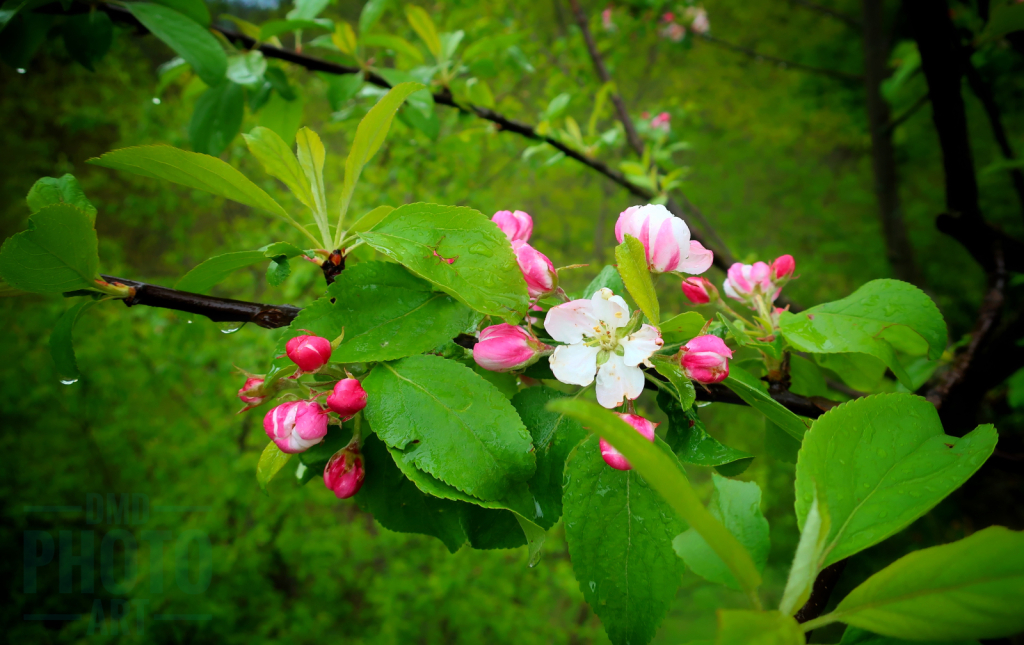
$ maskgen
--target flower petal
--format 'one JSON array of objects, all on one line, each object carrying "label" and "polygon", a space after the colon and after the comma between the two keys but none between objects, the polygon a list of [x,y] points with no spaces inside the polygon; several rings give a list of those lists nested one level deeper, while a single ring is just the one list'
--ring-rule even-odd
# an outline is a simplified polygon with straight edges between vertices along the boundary
[{"label": "flower petal", "polygon": [[586,386],[593,382],[597,370],[596,359],[600,348],[587,346],[582,344],[558,346],[549,360],[550,366],[555,377],[561,382],[575,385]]},{"label": "flower petal", "polygon": [[593,312],[593,301],[585,299],[579,299],[551,308],[546,315],[544,325],[545,330],[554,340],[568,344],[579,343],[583,338],[592,336],[596,333],[593,328],[600,322]]},{"label": "flower petal", "polygon": [[596,392],[598,403],[607,408],[613,408],[622,405],[624,399],[637,399],[643,391],[644,383],[643,371],[638,367],[630,367],[625,365],[622,357],[612,354],[607,362],[599,367],[597,377]]},{"label": "flower petal", "polygon": [[625,326],[628,322],[630,317],[629,307],[621,296],[614,295],[610,289],[604,288],[597,291],[592,298],[592,311],[595,318],[603,323],[610,329],[615,329]]},{"label": "flower petal", "polygon": [[659,332],[656,328],[645,323],[641,329],[620,341],[620,345],[624,348],[625,352],[622,358],[625,365],[631,367],[637,366],[648,358],[664,344]]},{"label": "flower petal", "polygon": [[661,222],[656,234],[652,234],[651,249],[649,256],[649,264],[652,271],[658,273],[674,270],[688,251],[689,232],[685,224],[678,218],[673,218]]},{"label": "flower petal", "polygon": [[692,239],[689,243],[689,253],[687,257],[679,263],[677,270],[696,275],[700,274],[708,270],[713,262],[713,252],[707,249],[699,242]]}]

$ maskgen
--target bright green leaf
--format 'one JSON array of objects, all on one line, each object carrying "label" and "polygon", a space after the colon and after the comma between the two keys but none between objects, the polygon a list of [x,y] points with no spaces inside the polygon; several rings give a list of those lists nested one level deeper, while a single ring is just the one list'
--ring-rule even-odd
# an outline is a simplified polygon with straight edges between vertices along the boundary
[{"label": "bright green leaf", "polygon": [[804,605],[809,598],[816,578],[821,568],[820,562],[832,524],[830,513],[824,500],[815,489],[802,527],[800,538],[780,604],[779,611],[786,615],[793,615]]},{"label": "bright green leaf", "polygon": [[250,151],[257,159],[267,173],[283,182],[302,203],[315,213],[317,208],[317,203],[308,177],[285,141],[274,131],[264,127],[256,127],[250,133],[242,135]]},{"label": "bright green leaf", "polygon": [[256,475],[259,486],[265,492],[269,482],[284,466],[288,461],[291,455],[280,450],[275,443],[270,441],[262,453],[258,461]]},{"label": "bright green leaf", "polygon": [[272,286],[280,286],[289,277],[291,270],[289,262],[283,255],[279,257],[272,259],[267,268],[266,275],[267,282]]},{"label": "bright green leaf", "polygon": [[68,204],[75,207],[88,215],[93,223],[98,211],[88,199],[74,176],[70,174],[66,174],[59,178],[45,177],[38,179],[27,194],[26,201],[32,214],[47,206],[54,204]]},{"label": "bright green leaf", "polygon": [[723,383],[748,404],[763,414],[795,439],[801,440],[808,427],[802,419],[770,397],[766,390],[762,386],[761,381],[733,363],[730,367],[730,373]]},{"label": "bright green leaf", "polygon": [[314,20],[329,4],[331,0],[295,0],[293,9],[286,14],[287,20]]},{"label": "bright green leaf", "polygon": [[685,373],[678,361],[674,360],[670,357],[661,355],[651,356],[651,361],[658,373],[667,378],[672,392],[679,402],[683,411],[691,408],[695,400],[696,394],[693,383]]},{"label": "bright green leaf", "polygon": [[317,20],[276,20],[263,23],[260,27],[258,40],[265,41],[280,35],[299,30],[317,30],[321,29],[329,31],[333,31],[333,23],[324,19]]},{"label": "bright green leaf", "polygon": [[665,343],[671,344],[685,342],[699,335],[704,326],[706,321],[702,315],[696,312],[684,312],[662,322],[658,325]]},{"label": "bright green leaf", "polygon": [[267,62],[262,53],[256,49],[243,54],[239,54],[229,57],[227,75],[228,80],[251,89],[264,81],[264,75],[267,69]]},{"label": "bright green leaf", "polygon": [[323,170],[326,154],[326,150],[317,133],[305,127],[298,131],[296,135],[297,157],[303,172],[311,188],[315,206],[313,212],[325,244],[329,244],[331,239],[330,228],[328,220],[326,191],[323,175]]},{"label": "bright green leaf", "polygon": [[322,77],[328,85],[327,95],[332,110],[337,111],[343,109],[345,103],[355,96],[363,84],[364,80],[361,74],[333,75],[324,74]]},{"label": "bright green leaf", "polygon": [[355,234],[371,230],[390,213],[395,209],[387,205],[381,205],[368,212],[355,221],[348,230],[346,234]]},{"label": "bright green leaf", "polygon": [[361,36],[365,36],[369,31],[379,20],[392,1],[390,0],[368,0],[364,5],[361,11],[359,19],[359,31]]},{"label": "bright green leaf", "polygon": [[433,21],[425,10],[415,5],[409,4],[405,6],[405,14],[407,19],[411,26],[423,41],[435,59],[440,59],[442,51],[441,41]]},{"label": "bright green leaf", "polygon": [[189,63],[198,76],[209,86],[214,87],[224,80],[227,69],[227,57],[222,46],[212,34],[197,22],[181,13],[163,5],[143,2],[134,2],[124,5],[144,26]]},{"label": "bright green leaf", "polygon": [[660,320],[660,309],[657,296],[648,267],[643,242],[627,234],[623,243],[616,247],[615,254],[619,272],[626,287],[632,297],[651,323],[657,325]]},{"label": "bright green leaf", "polygon": [[211,24],[211,16],[204,0],[153,0],[158,4],[168,7],[186,16],[204,27],[209,28]]},{"label": "bright green leaf", "polygon": [[7,239],[0,250],[0,277],[13,287],[33,293],[60,293],[82,289],[95,289],[99,263],[96,234],[91,216],[69,204],[54,204],[43,208],[29,217],[28,229]]},{"label": "bright green leaf", "polygon": [[718,610],[718,631],[714,645],[804,645],[805,637],[800,625],[792,618],[779,612],[769,611],[729,610]]},{"label": "bright green leaf", "polygon": [[422,63],[424,58],[420,50],[403,38],[393,35],[387,35],[376,34],[361,37],[364,46],[374,46],[387,48],[405,54],[418,63]]}]

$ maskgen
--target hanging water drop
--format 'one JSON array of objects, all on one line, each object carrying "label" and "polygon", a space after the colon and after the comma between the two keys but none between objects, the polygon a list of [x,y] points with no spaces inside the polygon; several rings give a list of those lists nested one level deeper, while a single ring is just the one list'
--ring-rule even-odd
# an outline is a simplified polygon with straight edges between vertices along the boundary
[{"label": "hanging water drop", "polygon": [[80,379],[77,378],[73,378],[75,379],[60,379],[61,384],[67,385],[71,385],[75,383]]},{"label": "hanging water drop", "polygon": [[222,333],[227,334],[232,334],[238,331],[244,326],[244,322],[231,321],[229,322],[224,322],[218,323],[218,327]]}]

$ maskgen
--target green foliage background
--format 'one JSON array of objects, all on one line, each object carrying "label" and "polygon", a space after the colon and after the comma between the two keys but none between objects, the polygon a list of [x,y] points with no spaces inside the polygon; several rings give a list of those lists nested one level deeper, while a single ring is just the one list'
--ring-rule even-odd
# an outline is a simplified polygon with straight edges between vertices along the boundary
[{"label": "green foliage background", "polygon": [[[608,642],[573,578],[561,524],[552,529],[540,565],[528,569],[525,550],[448,552],[437,539],[388,533],[349,501],[341,502],[315,481],[302,489],[280,476],[263,496],[252,473],[264,444],[260,411],[237,417],[239,379],[232,365],[262,372],[281,334],[247,326],[229,336],[205,319],[111,302],[88,311],[75,330],[82,381],[60,385],[45,344],[66,303],[32,296],[0,306],[0,409],[5,467],[0,470],[3,559],[0,570],[9,594],[0,616],[12,642],[72,642],[90,639],[87,619],[67,624],[23,621],[23,614],[90,612],[92,596],[58,593],[56,565],[41,569],[38,594],[22,593],[21,546],[24,529],[108,531],[77,514],[27,514],[29,505],[82,505],[86,493],[145,493],[154,505],[209,506],[206,512],[152,514],[145,529],[205,530],[213,543],[213,579],[206,593],[189,597],[167,583],[163,594],[149,595],[149,554],[141,553],[139,583],[125,598],[149,598],[149,613],[212,613],[209,623],[146,622],[146,632],[107,637],[121,642],[582,643]],[[692,144],[674,160],[692,169],[682,190],[704,211],[738,257],[746,261],[793,253],[801,276],[786,292],[806,305],[844,296],[869,279],[889,276],[874,200],[861,86],[757,62],[699,41],[691,50],[660,40],[653,28],[639,38],[602,40],[619,87],[634,111],[672,111],[673,136]],[[123,34],[94,73],[72,63],[59,40],[49,41],[24,73],[0,68],[0,238],[22,229],[28,214],[23,197],[37,177],[74,173],[98,209],[97,226],[105,272],[169,286],[198,262],[218,252],[254,249],[274,240],[295,240],[286,225],[206,194],[84,164],[85,159],[117,147],[160,142],[186,148],[195,92],[177,83],[154,102],[155,67],[172,56],[155,38]],[[351,213],[416,201],[470,206],[487,213],[514,207],[534,215],[535,245],[559,266],[589,261],[564,279],[569,290],[582,288],[612,256],[614,218],[635,199],[571,160],[545,166],[546,154],[520,160],[527,141],[438,106],[443,128],[436,143],[397,121],[380,154],[365,171]],[[466,29],[466,43],[506,30],[526,32],[520,46],[537,71],[529,75],[506,65],[489,78],[500,112],[535,123],[553,96],[573,92],[569,113],[585,124],[598,84],[563,3],[447,1],[429,7],[442,29]],[[901,189],[910,235],[929,290],[949,321],[953,341],[969,330],[984,278],[962,248],[933,229],[933,218],[944,207],[940,156],[927,107],[896,130]],[[824,67],[859,72],[862,56],[858,36],[843,24],[781,1],[707,0],[706,6],[716,35],[772,55]],[[853,558],[837,597],[878,568],[913,548],[950,541],[993,522],[1021,529],[1021,502],[1013,496],[1013,476],[986,471],[895,539]],[[762,419],[749,409],[714,406],[701,410],[711,434],[758,457],[742,478],[759,482],[772,539],[765,588],[779,596],[797,536],[792,507],[793,468],[764,454]],[[327,185],[337,199],[349,140],[372,100],[361,99],[332,114],[321,77],[289,67],[290,80],[305,91],[303,122],[321,133],[328,148]],[[716,606],[743,606],[743,598],[688,573],[655,643],[675,643],[711,637]],[[268,287],[261,267],[239,272],[213,291],[237,299],[305,304],[323,288],[319,270],[295,261],[292,275],[282,287]],[[1014,235],[1023,233],[1017,205],[1003,173],[981,175],[985,216]],[[266,176],[238,137],[223,155],[290,209],[300,205]],[[1008,131],[1024,132],[1024,77],[1019,74],[998,85]],[[999,160],[980,106],[965,92],[978,167]],[[960,495],[987,495],[992,501],[984,518],[960,510]],[[926,90],[917,76],[893,100],[897,114]],[[665,280],[659,287],[664,311],[683,310],[679,292]],[[393,8],[381,24],[412,39],[412,32]],[[329,12],[356,21],[361,2],[340,2]],[[211,11],[267,18],[243,7],[211,4]],[[1020,417],[1002,418],[999,432],[1020,437]],[[694,468],[690,474],[708,497],[710,473]],[[835,5],[856,15],[860,3],[844,0]],[[247,114],[243,132],[259,123]]]}]

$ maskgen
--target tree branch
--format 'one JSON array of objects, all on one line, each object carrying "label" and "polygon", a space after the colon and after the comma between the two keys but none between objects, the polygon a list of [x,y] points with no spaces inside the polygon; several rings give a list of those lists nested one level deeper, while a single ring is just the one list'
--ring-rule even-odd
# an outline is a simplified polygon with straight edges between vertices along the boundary
[{"label": "tree branch", "polygon": [[794,617],[798,623],[804,623],[819,617],[826,607],[831,594],[846,566],[847,560],[843,559],[823,569],[818,575],[813,583],[811,595],[803,607],[796,613]]},{"label": "tree branch", "polygon": [[885,127],[883,131],[886,135],[890,135],[894,130],[905,122],[929,102],[929,95],[926,93],[918,99],[908,108],[898,116],[890,121]]},{"label": "tree branch", "polygon": [[826,76],[844,81],[862,83],[864,79],[861,75],[842,71],[816,67],[782,59],[773,56],[762,54],[754,50],[728,42],[708,34],[695,34],[701,38],[711,43],[732,51],[743,54],[760,62],[772,62],[786,68],[791,68]]},{"label": "tree branch", "polygon": [[847,14],[828,8],[807,0],[790,0],[790,2],[797,5],[836,19],[846,24],[854,29],[860,30],[863,26],[861,22],[856,18]]}]

